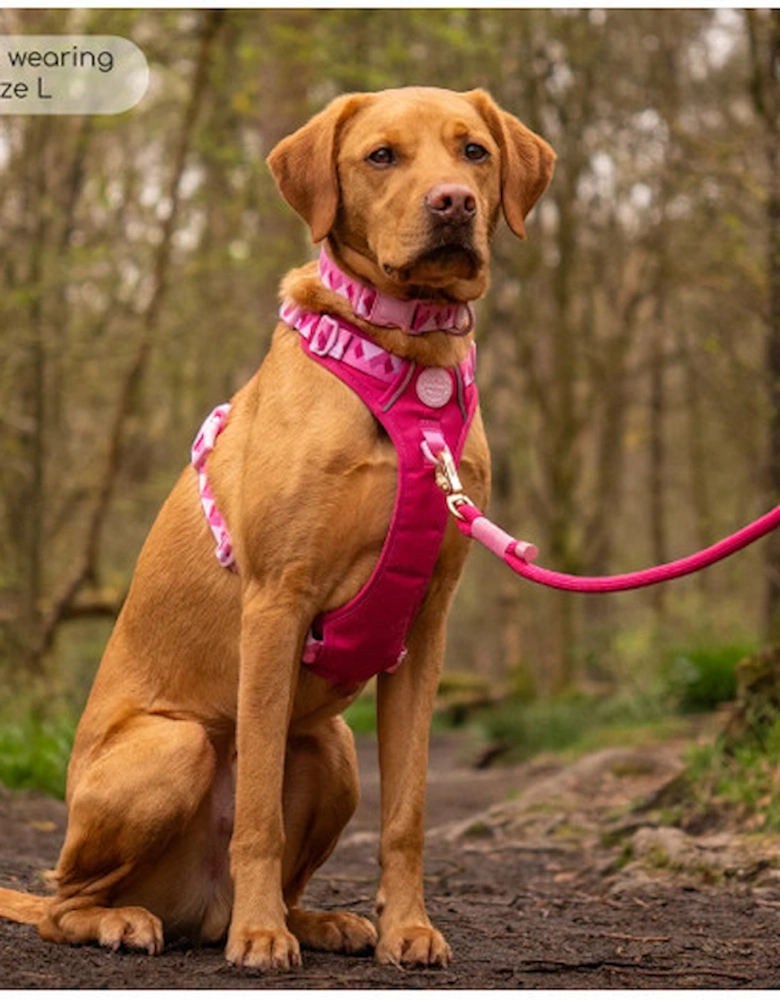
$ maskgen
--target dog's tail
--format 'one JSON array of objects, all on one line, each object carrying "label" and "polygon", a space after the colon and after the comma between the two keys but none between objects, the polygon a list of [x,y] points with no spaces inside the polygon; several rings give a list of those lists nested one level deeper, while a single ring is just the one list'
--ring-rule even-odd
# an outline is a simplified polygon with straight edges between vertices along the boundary
[{"label": "dog's tail", "polygon": [[0,917],[19,923],[36,925],[40,923],[46,915],[51,899],[47,897],[39,896],[0,887]]}]

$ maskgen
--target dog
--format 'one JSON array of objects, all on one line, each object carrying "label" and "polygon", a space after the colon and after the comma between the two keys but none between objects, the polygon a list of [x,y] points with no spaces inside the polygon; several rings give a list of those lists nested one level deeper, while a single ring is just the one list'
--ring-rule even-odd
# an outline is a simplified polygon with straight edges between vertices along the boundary
[{"label": "dog", "polygon": [[[426,580],[414,582],[413,618],[402,629],[375,607],[358,628],[394,663],[383,662],[343,675],[317,669],[317,650],[327,643],[311,624],[350,606],[370,582],[396,517],[406,517],[406,549],[415,546],[413,503],[399,509],[399,447],[381,421],[390,402],[371,408],[315,356],[314,326],[342,351],[342,326],[359,350],[375,351],[387,369],[415,372],[419,395],[434,416],[473,357],[470,305],[488,286],[489,242],[502,213],[515,235],[525,237],[524,219],[550,182],[555,156],[549,145],[478,89],[463,93],[422,87],[340,96],[270,152],[268,163],[282,197],[301,215],[325,255],[289,273],[281,284],[286,311],[261,368],[224,409],[197,466],[185,469],[151,529],[79,724],[68,771],[68,827],[48,898],[0,888],[0,917],[36,925],[44,940],[161,952],[165,935],[184,933],[197,942],[226,942],[226,959],[237,966],[268,970],[299,966],[301,947],[353,954],[372,952],[380,963],[445,966],[452,951],[427,916],[423,894],[423,822],[429,728],[444,652],[446,618],[469,544],[437,508],[431,516],[439,531]],[[377,923],[347,912],[305,910],[299,903],[308,880],[331,853],[357,804],[359,791],[354,740],[341,714],[376,670],[378,739],[382,788]],[[466,490],[484,508],[490,491],[489,453],[472,386],[457,382],[462,414],[459,470]],[[418,330],[403,329],[410,302],[427,317]],[[406,584],[385,581],[383,602],[392,603]],[[214,559],[212,532],[229,546],[228,558]],[[380,314],[365,307],[367,296],[381,303]],[[384,628],[395,629],[393,642],[383,643]]]}]

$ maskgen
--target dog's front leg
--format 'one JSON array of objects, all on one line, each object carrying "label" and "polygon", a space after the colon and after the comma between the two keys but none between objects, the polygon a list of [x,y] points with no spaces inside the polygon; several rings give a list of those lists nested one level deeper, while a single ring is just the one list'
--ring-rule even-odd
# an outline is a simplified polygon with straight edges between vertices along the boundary
[{"label": "dog's front leg", "polygon": [[443,937],[432,925],[426,913],[423,890],[424,811],[430,722],[444,654],[446,612],[451,594],[433,586],[408,638],[408,655],[396,673],[379,675],[377,693],[382,825],[380,845],[381,881],[377,899],[380,933],[375,957],[383,964],[447,965],[452,952]]},{"label": "dog's front leg", "polygon": [[226,950],[227,960],[235,965],[264,969],[288,969],[301,964],[299,943],[287,928],[282,881],[284,838],[282,799],[286,742],[302,644],[300,616],[288,597],[254,591],[250,584],[244,599],[241,633],[241,658],[237,720],[237,767],[234,830],[230,848],[234,895],[233,913]]}]

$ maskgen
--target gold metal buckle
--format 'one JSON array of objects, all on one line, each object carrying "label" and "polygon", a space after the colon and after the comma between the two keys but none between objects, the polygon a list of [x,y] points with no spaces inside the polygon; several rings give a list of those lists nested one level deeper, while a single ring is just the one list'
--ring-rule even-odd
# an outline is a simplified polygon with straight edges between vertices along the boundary
[{"label": "gold metal buckle", "polygon": [[445,447],[439,456],[435,472],[436,482],[439,487],[446,495],[447,506],[452,514],[459,520],[466,520],[459,511],[459,507],[463,505],[471,505],[471,501],[464,492],[453,457],[449,449]]},{"label": "gold metal buckle", "polygon": [[446,503],[451,513],[459,520],[467,520],[460,512],[458,508],[462,505],[471,505],[473,506],[468,496],[462,493],[451,494],[446,497]]}]

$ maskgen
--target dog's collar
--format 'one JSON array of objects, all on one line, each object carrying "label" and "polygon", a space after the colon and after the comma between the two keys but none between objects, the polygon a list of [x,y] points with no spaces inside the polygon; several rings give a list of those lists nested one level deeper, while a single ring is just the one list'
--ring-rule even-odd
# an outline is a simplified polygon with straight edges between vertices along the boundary
[{"label": "dog's collar", "polygon": [[369,285],[364,285],[341,270],[332,260],[323,246],[320,250],[318,265],[320,279],[325,287],[347,299],[358,317],[377,326],[398,329],[412,336],[433,331],[443,331],[452,335],[463,336],[470,332],[474,325],[474,312],[470,303],[439,305],[423,300],[401,300],[383,293]]}]

